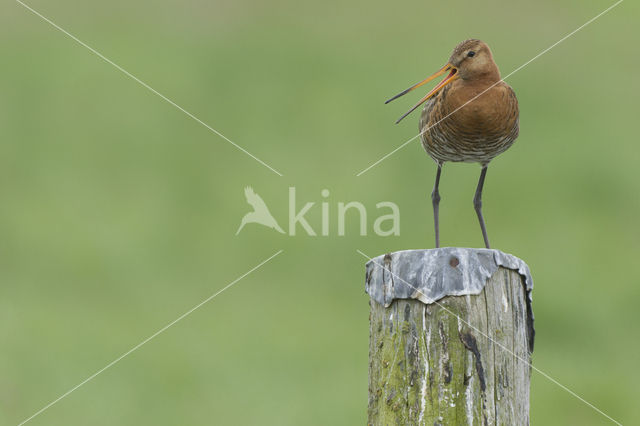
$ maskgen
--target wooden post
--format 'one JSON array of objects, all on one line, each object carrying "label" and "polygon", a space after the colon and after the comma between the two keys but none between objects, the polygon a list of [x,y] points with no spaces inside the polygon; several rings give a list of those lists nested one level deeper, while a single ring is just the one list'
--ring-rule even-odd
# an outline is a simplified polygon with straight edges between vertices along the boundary
[{"label": "wooden post", "polygon": [[530,360],[534,336],[530,294],[533,285],[527,265],[519,259],[496,250],[481,249],[443,248],[444,249],[403,251],[377,257],[367,263],[366,288],[370,298],[369,396],[368,425],[529,425]]}]

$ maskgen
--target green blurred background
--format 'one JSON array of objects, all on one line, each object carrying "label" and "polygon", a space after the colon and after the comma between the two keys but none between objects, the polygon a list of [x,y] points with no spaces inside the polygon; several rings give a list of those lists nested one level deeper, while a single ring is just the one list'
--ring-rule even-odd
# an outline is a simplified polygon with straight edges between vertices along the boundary
[{"label": "green blurred background", "polygon": [[[354,175],[417,133],[417,113],[396,127],[392,122],[420,97],[419,93],[384,107],[383,100],[442,67],[457,42],[474,36],[488,42],[504,76],[612,4],[608,1],[335,1],[180,0],[91,2],[34,0],[27,3],[284,174],[277,176],[13,1],[2,2],[0,18],[0,424],[16,424],[278,250],[285,252],[31,421],[32,425],[195,424],[236,425],[357,425],[366,423],[368,344],[368,297],[363,293],[365,261],[356,248],[372,256],[395,250],[434,246],[429,195],[436,167],[415,141],[360,177]],[[640,423],[638,302],[640,287],[635,265],[640,257],[640,181],[638,137],[639,4],[629,0],[506,80],[517,92],[521,110],[521,135],[517,143],[490,166],[483,201],[492,245],[524,259],[532,268],[537,335],[533,364],[623,424]],[[483,246],[471,201],[480,167],[454,164],[445,166],[442,181],[442,238],[444,246]],[[241,218],[249,209],[242,188],[252,184],[283,227],[287,222],[288,186],[296,186],[298,202],[317,202],[307,218],[319,231],[321,190],[330,189],[331,235],[327,237],[289,236],[252,224],[235,236]],[[534,371],[532,378],[531,419],[533,425],[607,425],[610,421]],[[395,201],[401,209],[401,236],[382,238],[371,232],[377,201]],[[369,237],[360,237],[355,215],[349,217],[346,237],[337,237],[335,208],[339,201],[360,201],[369,209]]]}]

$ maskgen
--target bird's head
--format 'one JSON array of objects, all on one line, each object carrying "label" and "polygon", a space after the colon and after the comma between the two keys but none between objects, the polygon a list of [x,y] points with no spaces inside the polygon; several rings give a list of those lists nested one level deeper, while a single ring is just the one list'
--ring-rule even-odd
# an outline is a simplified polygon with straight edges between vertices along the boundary
[{"label": "bird's head", "polygon": [[470,39],[461,43],[454,49],[447,65],[456,71],[456,75],[463,80],[488,79],[495,79],[497,82],[500,78],[499,70],[493,59],[492,53],[488,45],[480,40],[474,39]]},{"label": "bird's head", "polygon": [[456,80],[461,79],[466,81],[481,80],[485,79],[491,81],[496,82],[500,80],[500,76],[498,68],[493,59],[492,53],[488,45],[481,40],[473,39],[469,39],[458,44],[452,53],[447,64],[435,73],[424,80],[410,87],[404,91],[386,101],[385,104],[390,102],[444,74],[448,73],[445,78],[406,113],[397,120],[396,124],[445,87]]}]

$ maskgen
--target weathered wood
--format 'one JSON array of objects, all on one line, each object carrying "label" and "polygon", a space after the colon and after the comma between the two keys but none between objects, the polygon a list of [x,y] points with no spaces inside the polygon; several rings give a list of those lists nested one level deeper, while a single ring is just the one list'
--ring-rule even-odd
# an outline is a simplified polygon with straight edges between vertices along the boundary
[{"label": "weathered wood", "polygon": [[[428,305],[416,299],[420,295],[414,292],[413,299],[394,299],[387,308],[372,298],[370,302],[369,400],[368,419],[370,425],[529,425],[530,352],[533,338],[532,319],[525,278],[516,271],[499,266],[492,274],[478,295],[447,296]],[[401,283],[414,287],[416,273],[405,267],[393,272],[389,256],[402,256],[409,252],[399,252],[380,259],[378,264],[368,265],[367,290],[372,294],[372,285],[397,286]],[[475,267],[475,263],[460,264],[459,258],[454,255],[443,257],[450,260],[443,268]],[[372,268],[391,270],[375,277]],[[376,279],[393,283],[371,283]]]}]

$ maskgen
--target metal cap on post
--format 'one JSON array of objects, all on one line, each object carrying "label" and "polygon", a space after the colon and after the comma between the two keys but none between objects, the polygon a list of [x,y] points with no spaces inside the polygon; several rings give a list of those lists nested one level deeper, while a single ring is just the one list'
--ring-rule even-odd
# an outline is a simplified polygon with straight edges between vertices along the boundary
[{"label": "metal cap on post", "polygon": [[529,396],[530,362],[534,336],[531,292],[533,285],[528,266],[520,259],[497,250],[461,248],[442,248],[429,250],[410,250],[387,254],[371,259],[366,266],[366,290],[371,298],[369,372],[369,425],[401,424],[408,425],[459,425],[494,424],[527,425],[529,421]]}]

